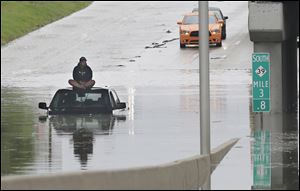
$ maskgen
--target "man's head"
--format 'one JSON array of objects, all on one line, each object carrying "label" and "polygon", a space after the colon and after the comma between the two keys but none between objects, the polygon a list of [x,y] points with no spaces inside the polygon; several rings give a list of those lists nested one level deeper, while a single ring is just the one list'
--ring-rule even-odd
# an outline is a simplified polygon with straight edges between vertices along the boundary
[{"label": "man's head", "polygon": [[87,61],[85,57],[81,57],[79,60],[79,64],[82,68],[83,67],[87,66],[86,60]]}]

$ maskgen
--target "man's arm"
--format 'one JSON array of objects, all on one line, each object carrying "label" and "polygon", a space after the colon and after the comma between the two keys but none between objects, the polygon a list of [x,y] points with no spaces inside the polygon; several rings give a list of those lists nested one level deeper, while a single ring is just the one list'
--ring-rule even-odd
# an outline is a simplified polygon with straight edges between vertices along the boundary
[{"label": "man's arm", "polygon": [[77,81],[79,81],[78,70],[77,72],[77,67],[74,67],[73,72],[73,79]]},{"label": "man's arm", "polygon": [[88,67],[88,76],[89,80],[92,80],[93,74],[93,73],[90,67]]}]

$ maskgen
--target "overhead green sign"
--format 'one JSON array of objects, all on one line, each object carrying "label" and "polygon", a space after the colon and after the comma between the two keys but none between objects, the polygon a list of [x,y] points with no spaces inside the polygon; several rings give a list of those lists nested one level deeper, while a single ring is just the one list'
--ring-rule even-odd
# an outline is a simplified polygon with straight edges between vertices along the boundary
[{"label": "overhead green sign", "polygon": [[270,110],[270,54],[268,53],[253,53],[252,56],[252,88],[253,100],[252,104],[253,108],[253,112],[269,112]]}]

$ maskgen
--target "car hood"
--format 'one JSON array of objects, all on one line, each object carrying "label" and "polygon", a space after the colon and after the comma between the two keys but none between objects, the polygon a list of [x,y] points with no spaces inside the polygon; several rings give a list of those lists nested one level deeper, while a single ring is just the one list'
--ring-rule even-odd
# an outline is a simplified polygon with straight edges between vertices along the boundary
[{"label": "car hood", "polygon": [[[190,31],[198,31],[199,27],[198,28],[198,24],[195,24],[191,25],[181,25],[181,29],[180,27],[181,30]],[[218,24],[209,24],[209,27],[208,27],[210,31],[215,29],[219,29],[220,27],[220,25]]]},{"label": "car hood", "polygon": [[181,25],[181,30],[190,31],[198,31],[198,24],[195,24],[191,25]]},{"label": "car hood", "polygon": [[209,24],[209,29],[210,31],[218,29],[220,29],[220,25],[218,24]]}]

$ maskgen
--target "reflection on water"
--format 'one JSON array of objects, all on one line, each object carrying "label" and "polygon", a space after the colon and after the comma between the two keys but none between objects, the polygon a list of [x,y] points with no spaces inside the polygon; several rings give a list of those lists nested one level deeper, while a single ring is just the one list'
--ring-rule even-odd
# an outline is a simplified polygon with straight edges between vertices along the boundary
[{"label": "reflection on water", "polygon": [[274,189],[297,190],[299,189],[299,176],[298,172],[299,168],[298,163],[298,119],[296,114],[277,114],[271,113],[266,120],[262,121],[262,114],[257,114],[255,124],[251,134],[253,138],[251,145],[251,149],[253,177],[253,182],[252,189]]},{"label": "reflection on water", "polygon": [[253,132],[254,141],[252,147],[252,152],[251,157],[252,155],[253,171],[253,189],[270,189],[271,187],[271,168],[270,137],[270,131],[268,130],[264,131],[258,130]]},{"label": "reflection on water", "polygon": [[80,161],[82,169],[86,167],[87,166],[88,156],[89,155],[93,154],[93,140],[94,142],[93,132],[92,132],[87,129],[84,128],[74,131],[73,135],[74,149],[74,154],[75,156],[80,158]]},{"label": "reflection on water", "polygon": [[34,151],[33,147],[34,147],[32,135],[33,131],[32,127],[34,123],[33,116],[32,108],[29,102],[24,103],[24,98],[22,92],[16,88],[12,91],[11,89],[1,89],[1,176],[8,174],[14,174],[19,171],[23,168],[27,168],[33,161]]},{"label": "reflection on water", "polygon": [[55,129],[58,135],[68,134],[72,134],[72,139],[74,151],[74,156],[78,158],[80,162],[82,171],[87,169],[87,164],[90,155],[91,157],[93,153],[94,135],[111,135],[116,121],[125,121],[127,116],[115,116],[111,114],[98,114],[96,115],[62,115],[54,116],[50,117],[49,122],[49,127]]}]

